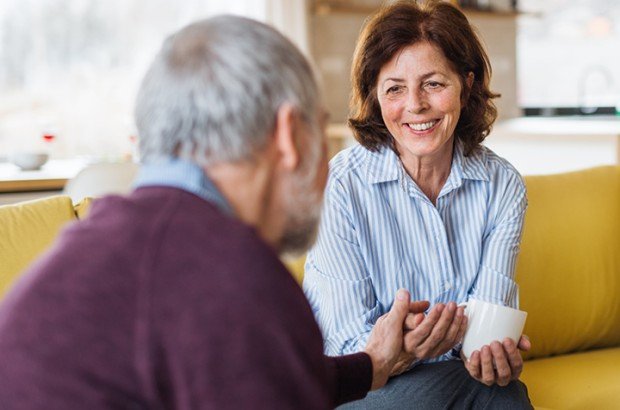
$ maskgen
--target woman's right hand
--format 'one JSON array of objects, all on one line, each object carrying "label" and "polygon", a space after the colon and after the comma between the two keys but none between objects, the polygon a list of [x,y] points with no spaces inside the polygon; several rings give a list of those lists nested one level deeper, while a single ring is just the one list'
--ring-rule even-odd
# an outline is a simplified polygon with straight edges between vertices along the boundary
[{"label": "woman's right hand", "polygon": [[428,314],[422,318],[419,314],[410,319],[405,321],[405,329],[403,349],[410,363],[414,361],[422,360],[437,357],[447,352],[463,339],[467,325],[467,319],[464,313],[464,307],[457,307],[456,302],[450,302],[446,305],[440,303],[434,306]]}]

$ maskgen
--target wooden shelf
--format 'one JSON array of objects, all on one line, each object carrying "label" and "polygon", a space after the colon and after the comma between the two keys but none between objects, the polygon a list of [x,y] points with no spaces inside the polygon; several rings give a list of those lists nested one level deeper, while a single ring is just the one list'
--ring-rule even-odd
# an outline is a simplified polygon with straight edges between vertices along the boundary
[{"label": "wooden shelf", "polygon": [[328,139],[328,155],[330,159],[341,150],[356,142],[352,132],[345,123],[332,123],[327,126],[326,132]]},{"label": "wooden shelf", "polygon": [[[313,14],[318,15],[343,14],[357,14],[370,15],[377,11],[382,6],[378,5],[363,5],[355,4],[349,1],[343,0],[316,0],[312,2],[312,10]],[[467,8],[460,9],[468,16],[477,17],[502,17],[513,18],[521,14],[517,11],[498,11]]]},{"label": "wooden shelf", "polygon": [[68,180],[65,178],[57,178],[53,179],[27,180],[0,180],[0,193],[9,192],[30,192],[39,191],[62,190]]},{"label": "wooden shelf", "polygon": [[469,17],[490,18],[513,18],[517,17],[520,13],[516,11],[499,11],[485,10],[477,9],[465,8],[461,9],[464,14]]},{"label": "wooden shelf", "polygon": [[377,11],[381,6],[356,5],[346,1],[314,1],[312,5],[312,10],[313,14],[318,15],[343,14],[358,14],[369,15]]}]

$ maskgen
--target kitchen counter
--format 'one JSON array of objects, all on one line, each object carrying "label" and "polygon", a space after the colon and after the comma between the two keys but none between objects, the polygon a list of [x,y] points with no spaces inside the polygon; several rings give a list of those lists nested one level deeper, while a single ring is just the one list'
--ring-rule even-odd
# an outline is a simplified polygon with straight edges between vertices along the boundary
[{"label": "kitchen counter", "polygon": [[601,165],[620,165],[620,116],[572,116],[570,117],[524,117],[498,122],[493,129],[485,144],[501,156],[507,159],[523,174],[546,174],[576,170]]},{"label": "kitchen counter", "polygon": [[620,116],[572,116],[568,117],[521,117],[497,123],[496,128],[502,132],[522,134],[553,135],[605,135],[620,136]]},{"label": "kitchen counter", "polygon": [[[602,165],[620,164],[620,116],[572,116],[570,117],[523,117],[497,122],[484,144],[513,164],[523,174],[550,174],[575,170]],[[355,142],[351,132],[344,124],[330,124],[327,129],[330,157],[339,150]]]},{"label": "kitchen counter", "polygon": [[551,174],[571,171],[603,165],[620,164],[620,116],[575,116],[573,117],[521,117],[497,123],[485,143],[491,149],[512,163],[523,175],[542,174]]},{"label": "kitchen counter", "polygon": [[40,170],[25,171],[10,162],[0,163],[0,193],[7,193],[62,190],[68,179],[73,177],[89,163],[82,159],[67,159],[65,160],[49,160]]}]

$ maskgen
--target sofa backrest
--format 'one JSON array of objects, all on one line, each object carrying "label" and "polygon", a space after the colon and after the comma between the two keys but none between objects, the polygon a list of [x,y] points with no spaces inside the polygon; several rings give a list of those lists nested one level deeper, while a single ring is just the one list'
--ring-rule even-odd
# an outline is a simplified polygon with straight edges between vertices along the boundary
[{"label": "sofa backrest", "polygon": [[529,205],[526,217],[521,250],[517,267],[516,279],[520,289],[521,309],[529,312],[525,330],[533,344],[532,351],[526,357],[533,358],[603,347],[620,345],[620,167],[608,166],[562,174],[526,177]]},{"label": "sofa backrest", "polygon": [[[62,226],[71,221],[76,219],[76,213],[70,197],[66,196],[54,196],[46,198],[10,205],[0,206],[0,298],[3,296],[19,273],[23,270],[51,244],[59,232]],[[83,209],[84,205],[80,204],[75,207]]]},{"label": "sofa backrest", "polygon": [[[516,277],[520,287],[521,309],[529,312],[525,332],[532,339],[533,347],[527,358],[541,357],[600,347],[620,345],[620,167],[607,166],[563,174],[526,177],[529,202]],[[72,206],[70,197],[62,196],[0,207],[0,299],[17,275],[44,250],[50,245],[64,224],[76,218],[76,212],[83,214],[91,200]],[[303,258],[288,263],[298,281],[303,279]]]},{"label": "sofa backrest", "polygon": [[[609,166],[562,174],[526,177],[529,203],[516,275],[520,290],[520,308],[528,312],[525,332],[533,342],[532,350],[524,357],[533,358],[609,346],[620,345],[620,167]],[[303,258],[287,261],[287,265],[297,280],[303,282]]]}]

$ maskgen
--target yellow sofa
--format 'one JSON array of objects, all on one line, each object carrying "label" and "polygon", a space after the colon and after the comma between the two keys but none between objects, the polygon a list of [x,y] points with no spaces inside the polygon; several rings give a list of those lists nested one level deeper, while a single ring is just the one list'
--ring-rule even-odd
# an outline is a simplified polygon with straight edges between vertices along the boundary
[{"label": "yellow sofa", "polygon": [[[586,409],[591,410],[620,409],[620,167],[609,166],[556,175],[526,177],[529,204],[517,274],[521,298],[521,308],[529,313],[525,331],[532,340],[533,348],[527,355],[522,378],[528,386],[531,398],[537,409]],[[76,219],[76,211],[68,197],[57,197],[22,204],[0,207],[0,296],[17,274],[51,242],[63,224]],[[300,282],[303,277],[303,259],[288,263],[293,274]],[[77,213],[82,213],[85,207],[83,203],[77,206]]]},{"label": "yellow sofa", "polygon": [[[529,205],[526,217],[521,252],[516,274],[520,289],[521,308],[529,313],[525,329],[534,347],[527,355],[522,380],[527,384],[532,401],[537,409],[586,409],[591,410],[620,409],[620,167],[608,166],[562,174],[526,177]],[[300,282],[303,277],[303,259],[289,263],[289,268]]]},{"label": "yellow sofa", "polygon": [[25,268],[51,244],[63,226],[67,223],[75,220],[84,217],[91,200],[87,198],[74,206],[69,196],[53,196],[47,198],[10,205],[0,206],[0,298],[4,295],[18,274]]},{"label": "yellow sofa", "polygon": [[525,332],[532,340],[533,348],[528,354],[522,378],[527,385],[533,402],[537,406],[556,409],[620,409],[620,167],[607,166],[570,173],[526,178],[529,202],[516,278],[520,288],[521,309],[529,312]]}]

